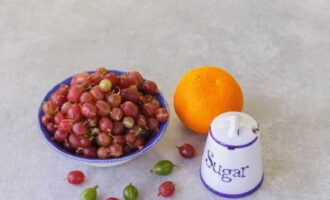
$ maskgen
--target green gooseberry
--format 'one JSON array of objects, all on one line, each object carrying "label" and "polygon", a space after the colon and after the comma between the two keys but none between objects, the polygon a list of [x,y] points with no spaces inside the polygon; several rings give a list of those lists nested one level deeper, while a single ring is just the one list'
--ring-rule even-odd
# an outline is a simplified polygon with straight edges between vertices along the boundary
[{"label": "green gooseberry", "polygon": [[107,92],[111,90],[112,85],[111,81],[110,81],[107,79],[103,79],[99,84],[100,89],[104,92]]},{"label": "green gooseberry", "polygon": [[125,200],[137,200],[138,198],[138,190],[134,185],[130,183],[130,184],[125,187],[123,191],[123,196]]},{"label": "green gooseberry", "polygon": [[80,200],[96,200],[97,198],[97,187],[99,186],[94,186],[96,187],[88,188],[87,188],[82,192],[80,196]]},{"label": "green gooseberry", "polygon": [[170,174],[175,166],[171,161],[167,160],[161,160],[157,162],[150,171],[151,172],[155,173],[159,175],[164,176]]}]

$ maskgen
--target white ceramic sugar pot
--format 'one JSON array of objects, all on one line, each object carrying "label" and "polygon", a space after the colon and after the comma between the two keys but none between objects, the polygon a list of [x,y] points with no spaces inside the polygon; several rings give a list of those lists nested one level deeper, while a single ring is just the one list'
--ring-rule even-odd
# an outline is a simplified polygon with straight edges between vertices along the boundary
[{"label": "white ceramic sugar pot", "polygon": [[212,192],[220,196],[231,198],[239,198],[251,194],[259,188],[263,179],[263,174],[262,157],[258,123],[250,116],[241,112],[228,112],[218,116],[212,121],[203,155],[200,174],[203,184]]}]

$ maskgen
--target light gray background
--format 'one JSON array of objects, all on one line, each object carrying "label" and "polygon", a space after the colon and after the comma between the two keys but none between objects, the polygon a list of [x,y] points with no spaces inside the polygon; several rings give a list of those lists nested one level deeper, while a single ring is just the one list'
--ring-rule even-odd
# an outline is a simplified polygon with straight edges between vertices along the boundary
[{"label": "light gray background", "polygon": [[[83,188],[99,184],[99,200],[109,196],[121,197],[122,188],[131,181],[140,189],[140,199],[156,199],[157,188],[162,181],[171,180],[177,184],[177,190],[173,199],[201,200],[221,199],[206,190],[199,180],[198,170],[206,137],[195,134],[184,128],[174,112],[172,98],[175,87],[180,77],[191,68],[202,65],[218,65],[232,73],[240,83],[245,95],[244,111],[255,117],[261,125],[265,180],[261,188],[247,199],[265,200],[284,199],[330,199],[330,135],[329,131],[330,99],[330,2],[326,0],[299,0],[295,1],[261,0],[242,1],[228,0],[155,1],[147,0],[88,1],[80,0],[39,1],[35,0],[0,0],[0,146],[0,199],[9,200],[31,199],[54,200],[77,200]],[[101,65],[113,69],[141,71],[146,78],[157,81],[171,107],[170,125],[165,136],[157,146],[141,157],[124,165],[111,168],[99,168],[89,167],[63,157],[50,149],[40,136],[36,121],[37,110],[43,96],[54,84],[75,73],[92,69]],[[168,177],[159,177],[148,172],[153,163],[160,159],[169,159],[181,166]],[[197,149],[199,155],[192,160],[184,160],[178,155],[174,146],[185,142],[193,143]],[[87,179],[83,186],[68,185],[64,179],[69,170],[80,169],[86,173]]]}]

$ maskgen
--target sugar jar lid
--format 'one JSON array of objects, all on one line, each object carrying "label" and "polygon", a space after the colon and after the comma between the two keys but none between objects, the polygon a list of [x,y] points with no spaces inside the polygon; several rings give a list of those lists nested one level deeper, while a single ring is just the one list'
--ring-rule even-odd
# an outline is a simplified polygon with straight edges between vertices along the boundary
[{"label": "sugar jar lid", "polygon": [[235,148],[243,148],[249,146],[255,142],[258,138],[258,134],[259,126],[256,120],[249,115],[245,113],[239,112],[226,112],[216,117],[212,122],[210,128],[210,134],[213,139],[219,144],[226,147],[234,149]]}]

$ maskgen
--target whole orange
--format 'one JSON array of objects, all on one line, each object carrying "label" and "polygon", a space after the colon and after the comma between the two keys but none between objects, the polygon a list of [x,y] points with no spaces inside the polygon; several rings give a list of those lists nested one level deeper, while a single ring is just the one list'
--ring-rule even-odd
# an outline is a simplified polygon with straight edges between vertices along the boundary
[{"label": "whole orange", "polygon": [[175,91],[174,98],[174,107],[177,114],[180,119],[187,127],[195,132],[202,134],[207,134],[211,121],[220,114],[229,111],[241,111],[243,106],[243,96],[242,91],[238,83],[229,73],[222,69],[214,66],[203,66],[191,70],[184,75],[179,82]]}]

